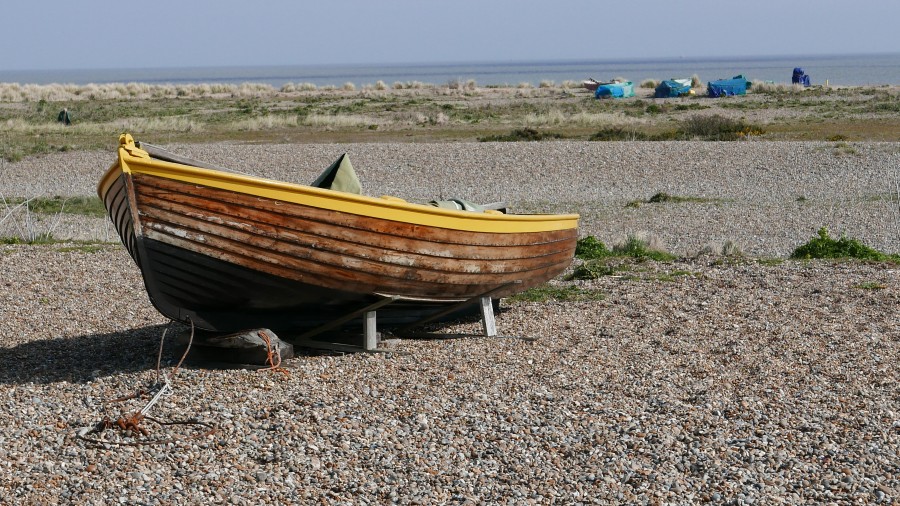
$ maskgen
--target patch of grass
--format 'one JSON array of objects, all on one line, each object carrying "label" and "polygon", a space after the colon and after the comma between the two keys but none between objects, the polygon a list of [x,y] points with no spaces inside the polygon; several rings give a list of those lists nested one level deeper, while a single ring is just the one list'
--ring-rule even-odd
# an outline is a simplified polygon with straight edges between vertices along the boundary
[{"label": "patch of grass", "polygon": [[704,116],[696,115],[682,121],[680,131],[688,138],[698,138],[702,140],[719,141],[736,140],[752,136],[762,135],[766,132],[760,127],[748,124],[743,121],[729,118],[719,115],[712,115]]},{"label": "patch of grass", "polygon": [[753,83],[752,88],[752,93],[759,93],[771,95],[780,95],[800,93],[804,92],[806,88],[799,84],[775,83],[760,82],[758,81]]},{"label": "patch of grass", "polygon": [[696,197],[672,195],[664,192],[660,192],[655,194],[645,201],[637,200],[627,203],[625,207],[629,208],[639,208],[642,204],[663,203],[714,203],[721,202],[721,200],[701,197]]},{"label": "patch of grass", "polygon": [[695,102],[694,103],[684,104],[676,104],[673,108],[673,110],[678,111],[697,110],[710,109],[711,106]]},{"label": "patch of grass", "polygon": [[480,137],[477,139],[481,142],[518,142],[539,141],[551,139],[559,139],[564,137],[560,134],[551,132],[542,132],[532,128],[515,129],[508,134],[495,135]]},{"label": "patch of grass", "polygon": [[597,279],[604,276],[608,276],[614,274],[617,270],[612,266],[605,262],[598,259],[594,259],[583,263],[575,268],[571,274],[565,279],[570,280],[590,280]]},{"label": "patch of grass", "polygon": [[573,285],[568,285],[560,287],[547,284],[529,289],[505,299],[512,303],[521,302],[545,302],[553,300],[560,301],[591,301],[602,300],[604,297],[603,293],[597,290],[592,290],[586,289]]},{"label": "patch of grass", "polygon": [[668,273],[664,273],[658,274],[652,278],[663,282],[673,282],[682,277],[689,276],[694,276],[698,274],[690,271],[678,270]]},{"label": "patch of grass", "polygon": [[642,260],[649,259],[657,261],[670,261],[675,259],[675,256],[651,246],[650,242],[632,235],[622,244],[614,246],[613,253],[617,256],[624,256]]},{"label": "patch of grass", "polygon": [[[98,197],[86,197],[80,196],[70,197],[55,196],[51,197],[37,197],[32,199],[28,204],[30,211],[42,214],[57,214],[61,213],[94,217],[105,217],[107,213],[105,208]],[[11,206],[15,206],[27,200],[23,198],[13,198],[8,200]]]},{"label": "patch of grass", "polygon": [[720,255],[726,257],[739,257],[743,256],[743,252],[737,243],[729,239],[720,244],[716,243],[711,243],[704,246],[698,253],[701,255]]},{"label": "patch of grass", "polygon": [[621,127],[607,127],[598,131],[589,137],[589,140],[594,141],[622,141],[647,140],[648,136],[644,132],[637,130],[627,130]]},{"label": "patch of grass", "polygon": [[858,150],[853,146],[846,142],[837,142],[833,147],[833,154],[838,156],[843,155],[854,155],[858,154]]},{"label": "patch of grass", "polygon": [[627,129],[620,127],[606,127],[596,132],[590,136],[588,140],[593,141],[655,141],[678,140],[681,134],[678,131],[668,130],[656,133],[647,133],[641,130],[633,129]]},{"label": "patch of grass", "polygon": [[602,241],[600,241],[593,236],[587,236],[577,241],[575,253],[575,257],[583,259],[597,259],[609,257],[613,254]]},{"label": "patch of grass", "polygon": [[702,202],[708,200],[697,197],[688,197],[673,195],[663,192],[659,192],[648,199],[647,203],[672,203],[695,202]]},{"label": "patch of grass", "polygon": [[37,235],[30,240],[15,236],[0,237],[0,244],[13,245],[25,244],[30,245],[37,245],[54,244],[61,241],[56,240],[51,233],[46,232]]},{"label": "patch of grass", "polygon": [[881,261],[895,261],[900,262],[900,254],[889,255],[878,251],[863,244],[857,240],[842,235],[840,239],[836,240],[830,237],[826,228],[822,227],[818,230],[818,235],[805,244],[795,249],[790,258],[795,259],[849,259],[847,258]]},{"label": "patch of grass", "polygon": [[108,244],[95,243],[91,242],[87,242],[83,243],[80,243],[69,246],[66,246],[57,248],[57,251],[62,252],[72,252],[91,253],[95,253],[103,250]]},{"label": "patch of grass", "polygon": [[575,256],[586,261],[575,267],[570,275],[565,279],[572,280],[590,280],[628,270],[627,266],[610,264],[609,260],[615,258],[629,258],[641,261],[647,260],[666,261],[672,260],[676,257],[652,245],[650,241],[633,236],[629,236],[623,244],[616,245],[611,249],[593,236],[588,236],[579,240],[576,246]]},{"label": "patch of grass", "polygon": [[856,288],[868,290],[880,290],[886,288],[886,285],[876,282],[862,282],[854,286]]}]

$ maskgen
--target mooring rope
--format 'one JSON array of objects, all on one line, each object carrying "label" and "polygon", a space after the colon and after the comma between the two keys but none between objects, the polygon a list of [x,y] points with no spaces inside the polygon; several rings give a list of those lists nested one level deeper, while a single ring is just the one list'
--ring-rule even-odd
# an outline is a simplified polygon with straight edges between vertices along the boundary
[{"label": "mooring rope", "polygon": [[[107,401],[106,404],[116,403],[153,394],[149,400],[140,410],[129,416],[125,415],[119,417],[115,420],[105,417],[92,427],[81,427],[77,432],[78,439],[94,444],[123,445],[132,446],[166,444],[186,439],[193,439],[210,435],[216,431],[216,427],[211,424],[194,419],[164,422],[149,415],[150,410],[165,396],[170,396],[174,394],[172,384],[180,368],[188,355],[194,339],[195,330],[192,319],[188,318],[191,325],[191,332],[185,350],[180,359],[171,372],[160,381],[161,373],[161,359],[166,335],[172,323],[165,328],[161,337],[156,366],[156,383],[148,389],[140,389],[134,393]],[[195,425],[202,426],[208,429],[202,433],[183,438],[151,439],[128,441],[118,441],[102,439],[88,436],[98,434],[106,429],[117,428],[126,433],[137,435],[148,436],[149,432],[139,424],[145,420],[151,421],[161,426],[176,425]]]}]

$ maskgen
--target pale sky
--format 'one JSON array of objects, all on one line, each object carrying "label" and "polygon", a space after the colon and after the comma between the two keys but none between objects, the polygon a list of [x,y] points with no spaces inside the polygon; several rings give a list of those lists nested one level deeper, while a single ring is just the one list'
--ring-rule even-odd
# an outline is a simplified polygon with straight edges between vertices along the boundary
[{"label": "pale sky", "polygon": [[486,62],[552,60],[734,56],[810,55],[900,52],[900,0],[802,0],[694,1],[520,0],[157,0],[145,2],[60,1],[6,1],[0,9],[0,70],[139,68],[219,66]]}]

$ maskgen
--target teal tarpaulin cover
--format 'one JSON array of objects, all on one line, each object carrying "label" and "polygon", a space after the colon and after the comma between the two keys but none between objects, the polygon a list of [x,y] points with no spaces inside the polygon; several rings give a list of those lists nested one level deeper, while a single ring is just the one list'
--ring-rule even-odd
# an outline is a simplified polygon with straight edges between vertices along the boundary
[{"label": "teal tarpaulin cover", "polygon": [[708,82],[707,87],[708,96],[712,98],[726,96],[745,95],[747,89],[750,85],[747,79],[742,74],[729,79],[716,80]]},{"label": "teal tarpaulin cover", "polygon": [[595,92],[595,98],[607,98],[611,97],[616,98],[620,98],[631,97],[635,95],[633,83],[630,81],[625,82],[619,82],[600,84]]},{"label": "teal tarpaulin cover", "polygon": [[664,80],[655,88],[654,98],[665,98],[676,97],[689,94],[691,90],[691,85],[690,80],[677,79],[670,79]]}]

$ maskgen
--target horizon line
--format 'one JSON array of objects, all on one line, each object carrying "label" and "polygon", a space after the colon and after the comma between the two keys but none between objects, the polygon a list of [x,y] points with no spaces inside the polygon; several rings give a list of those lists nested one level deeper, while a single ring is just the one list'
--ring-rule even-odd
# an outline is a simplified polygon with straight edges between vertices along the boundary
[{"label": "horizon line", "polygon": [[708,55],[704,56],[692,55],[647,57],[585,58],[534,59],[484,60],[464,60],[400,62],[354,63],[283,63],[261,64],[208,64],[178,66],[138,67],[67,67],[0,69],[0,74],[38,72],[97,71],[171,70],[202,69],[270,68],[308,68],[375,67],[433,67],[467,65],[509,65],[532,64],[556,64],[563,65],[573,63],[643,63],[689,61],[707,61],[712,62],[732,60],[774,60],[796,58],[818,58],[864,56],[883,56],[900,55],[898,51],[885,51],[881,52],[869,52],[786,54],[749,54],[729,56],[719,55]]}]

